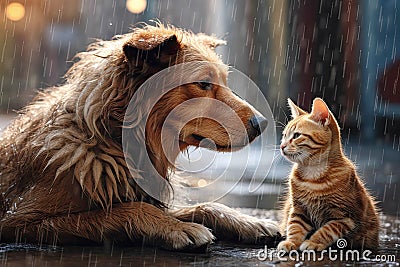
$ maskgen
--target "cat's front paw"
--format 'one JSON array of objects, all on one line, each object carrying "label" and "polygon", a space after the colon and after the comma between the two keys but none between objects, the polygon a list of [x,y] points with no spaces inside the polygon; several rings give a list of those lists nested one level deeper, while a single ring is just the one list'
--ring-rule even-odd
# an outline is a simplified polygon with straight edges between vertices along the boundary
[{"label": "cat's front paw", "polygon": [[323,244],[319,243],[316,243],[309,240],[305,240],[300,246],[300,250],[302,251],[309,250],[320,251],[324,250],[327,246]]},{"label": "cat's front paw", "polygon": [[292,241],[286,240],[280,242],[277,247],[277,251],[285,251],[287,253],[293,250],[297,250],[298,248],[298,246],[294,243]]}]

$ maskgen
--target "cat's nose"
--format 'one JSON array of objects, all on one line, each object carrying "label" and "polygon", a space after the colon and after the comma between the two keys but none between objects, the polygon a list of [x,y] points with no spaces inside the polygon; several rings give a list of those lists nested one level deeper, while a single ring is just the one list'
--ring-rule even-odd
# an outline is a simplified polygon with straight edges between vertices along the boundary
[{"label": "cat's nose", "polygon": [[280,145],[280,148],[283,152],[284,149],[284,147],[285,149],[287,145],[283,143],[283,144]]},{"label": "cat's nose", "polygon": [[262,116],[255,115],[250,118],[249,123],[254,130],[256,131],[258,137],[258,135],[259,135],[267,128],[268,122],[266,118]]}]

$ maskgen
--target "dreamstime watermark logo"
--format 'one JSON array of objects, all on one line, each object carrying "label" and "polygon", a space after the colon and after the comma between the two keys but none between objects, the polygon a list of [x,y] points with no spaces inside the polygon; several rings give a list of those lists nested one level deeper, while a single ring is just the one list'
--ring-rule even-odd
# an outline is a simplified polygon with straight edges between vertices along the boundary
[{"label": "dreamstime watermark logo", "polygon": [[361,251],[357,250],[346,249],[347,245],[347,241],[344,239],[338,239],[336,242],[336,247],[339,249],[334,249],[330,247],[317,253],[316,251],[312,250],[307,250],[301,251],[293,250],[287,253],[283,250],[279,251],[275,248],[269,248],[266,246],[262,249],[258,251],[257,255],[257,259],[261,261],[272,261],[276,260],[283,261],[314,261],[314,262],[327,260],[334,261],[352,261],[350,262],[359,261],[384,262],[396,262],[396,255],[373,255],[373,252],[370,250],[365,250]]},{"label": "dreamstime watermark logo", "polygon": [[[235,177],[228,171],[232,164],[232,156],[212,182],[199,186],[192,186],[180,185],[179,191],[189,196],[192,203],[204,201],[205,195],[210,197],[205,201],[214,201],[222,197],[236,186],[243,175],[249,162],[255,167],[250,178],[249,192],[257,190],[265,178],[272,164],[274,153],[267,148],[275,145],[276,139],[273,115],[268,103],[260,90],[252,80],[241,72],[226,65],[202,61],[195,61],[172,66],[161,71],[152,76],[143,83],[134,94],[127,109],[124,120],[122,134],[123,151],[129,170],[137,185],[150,196],[160,201],[164,200],[163,195],[170,184],[155,168],[153,162],[165,156],[164,161],[174,164],[177,155],[181,148],[182,142],[182,135],[189,133],[191,139],[196,138],[198,142],[195,146],[206,148],[202,150],[200,164],[191,164],[190,159],[185,162],[180,162],[179,170],[192,174],[204,171],[211,166],[218,156],[218,151],[223,150],[223,146],[230,147],[241,147],[240,152],[233,152],[235,156],[240,157],[242,165],[235,165]],[[268,122],[266,129],[257,137],[257,144],[261,147],[255,158],[254,151],[249,145],[248,125],[244,125],[243,112],[239,108],[235,110],[236,105],[246,107],[260,118],[264,117]],[[226,93],[225,97],[214,96],[202,97],[197,96],[183,99],[181,90],[196,90],[187,85],[198,85],[206,81],[211,83]],[[147,128],[159,135],[161,151],[148,151],[150,141],[143,136],[151,136],[146,131],[146,126],[149,122],[152,126]],[[210,195],[210,186],[224,188],[223,192]],[[159,113],[155,112],[155,107],[163,110]],[[226,182],[229,177],[229,187]],[[163,105],[158,104],[161,99]],[[198,88],[200,95],[202,89]],[[158,128],[161,122],[161,129]]]}]

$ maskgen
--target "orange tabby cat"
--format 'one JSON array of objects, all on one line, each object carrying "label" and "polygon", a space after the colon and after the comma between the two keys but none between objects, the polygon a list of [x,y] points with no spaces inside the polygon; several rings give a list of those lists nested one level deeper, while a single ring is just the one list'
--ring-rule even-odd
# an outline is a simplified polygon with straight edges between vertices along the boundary
[{"label": "orange tabby cat", "polygon": [[378,245],[378,237],[379,225],[378,214],[373,200],[365,188],[362,181],[357,175],[354,165],[343,153],[339,127],[334,117],[322,99],[316,98],[313,103],[312,112],[308,113],[296,106],[292,101],[288,99],[293,118],[285,128],[280,148],[283,155],[294,164],[289,179],[289,191],[284,210],[283,229],[286,233],[286,240],[279,243],[278,250],[283,250],[287,252],[291,250],[324,250],[340,238],[345,238],[348,242],[347,248],[370,249],[376,249]]}]

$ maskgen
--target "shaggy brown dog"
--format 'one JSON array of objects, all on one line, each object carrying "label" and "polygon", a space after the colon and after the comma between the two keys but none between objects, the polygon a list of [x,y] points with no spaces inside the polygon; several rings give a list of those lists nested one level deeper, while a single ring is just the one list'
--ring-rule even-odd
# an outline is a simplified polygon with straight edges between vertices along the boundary
[{"label": "shaggy brown dog", "polygon": [[[169,66],[184,62],[199,61],[222,64],[213,49],[224,42],[209,36],[193,34],[171,26],[146,26],[110,41],[100,41],[90,45],[87,51],[77,55],[79,59],[67,73],[65,85],[48,89],[39,95],[11,124],[2,134],[0,146],[1,208],[1,242],[32,242],[62,244],[81,244],[86,241],[100,244],[106,241],[124,242],[138,240],[155,241],[160,245],[170,249],[183,249],[211,243],[215,236],[248,242],[254,242],[265,236],[275,235],[278,231],[274,223],[243,215],[218,203],[209,203],[188,208],[175,210],[168,209],[158,200],[151,197],[136,184],[129,170],[122,150],[121,135],[124,116],[129,102],[138,88],[151,76]],[[160,136],[163,121],[172,109],[186,100],[199,97],[207,97],[219,100],[231,107],[242,121],[246,131],[236,132],[233,138],[213,120],[200,118],[187,123],[179,136],[179,149],[183,150],[192,145],[197,147],[203,138],[212,139],[217,145],[217,149],[227,151],[235,147],[242,147],[261,133],[266,124],[262,118],[254,118],[259,113],[225,87],[212,84],[214,79],[222,80],[226,84],[227,68],[210,66],[199,79],[206,82],[187,84],[174,89],[163,96],[152,110],[146,126],[146,143],[148,152],[155,169],[167,180],[169,169],[174,168],[163,153]],[[174,151],[176,157],[179,151]]]}]

